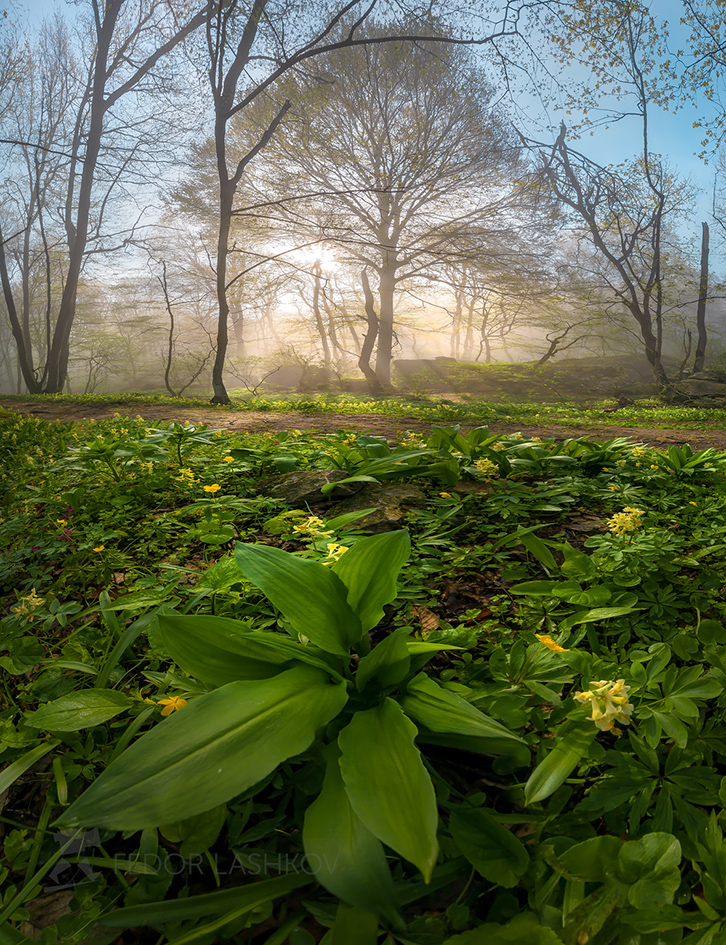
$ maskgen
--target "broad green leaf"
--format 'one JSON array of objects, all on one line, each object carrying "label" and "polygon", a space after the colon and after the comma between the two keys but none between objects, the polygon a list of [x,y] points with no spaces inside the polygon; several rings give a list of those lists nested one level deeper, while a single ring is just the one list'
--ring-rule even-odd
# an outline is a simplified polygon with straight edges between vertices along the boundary
[{"label": "broad green leaf", "polygon": [[239,568],[233,556],[230,555],[223,558],[202,573],[197,584],[198,587],[208,587],[214,591],[218,591],[230,587],[236,583],[240,583],[243,579]]},{"label": "broad green leaf", "polygon": [[[250,632],[247,627],[232,619],[206,616],[160,615],[158,619],[165,649],[177,665],[192,676],[217,686],[238,680],[267,678],[275,675],[291,664],[293,656],[274,647],[265,645],[265,632]],[[303,650],[303,646],[290,639],[290,651]]]},{"label": "broad green leaf", "polygon": [[481,809],[459,807],[451,814],[449,825],[453,838],[466,858],[484,878],[503,887],[514,887],[525,872],[529,863],[529,856],[525,847],[512,833],[499,823],[487,812]]},{"label": "broad green leaf", "polygon": [[17,779],[55,747],[60,743],[58,739],[42,743],[25,753],[0,771],[0,794],[7,790]]},{"label": "broad green leaf", "polygon": [[555,587],[560,586],[560,582],[552,581],[542,581],[537,580],[520,583],[509,588],[510,593],[527,595],[532,596],[548,596],[552,595]]},{"label": "broad green leaf", "polygon": [[182,899],[137,905],[116,910],[104,916],[99,920],[102,925],[113,928],[129,928],[160,925],[224,914],[237,909],[250,910],[310,883],[309,875],[293,873],[272,879]]},{"label": "broad green leaf", "polygon": [[367,632],[379,623],[384,614],[383,607],[395,599],[397,592],[397,578],[403,564],[408,560],[410,553],[410,538],[407,530],[401,530],[363,539],[351,547],[331,568],[348,589],[347,602],[360,619],[363,632]]},{"label": "broad green leaf", "polygon": [[307,861],[321,885],[338,898],[355,907],[395,921],[397,915],[395,890],[382,844],[362,822],[353,810],[344,785],[337,756],[329,757],[322,792],[305,813],[303,840]]},{"label": "broad green leaf", "polygon": [[381,689],[392,686],[401,682],[409,672],[411,664],[411,658],[407,645],[407,641],[410,631],[401,629],[384,638],[373,650],[359,661],[355,676],[357,690],[362,691],[369,679],[375,679]]},{"label": "broad green leaf", "polygon": [[245,577],[261,590],[297,631],[328,652],[347,657],[352,646],[362,635],[360,620],[348,604],[348,589],[332,569],[314,561],[300,558],[276,548],[262,545],[237,544],[235,552],[237,564]]},{"label": "broad green leaf", "polygon": [[432,732],[479,738],[491,738],[511,740],[523,744],[523,740],[504,726],[487,716],[461,697],[443,688],[422,673],[408,684],[408,691],[402,702],[403,709],[409,716]]},{"label": "broad green leaf", "polygon": [[600,883],[605,882],[608,873],[612,872],[615,867],[618,854],[623,845],[623,841],[611,834],[591,838],[575,845],[567,850],[551,863],[556,870],[568,878]]},{"label": "broad green leaf", "polygon": [[160,826],[159,831],[164,837],[174,843],[181,843],[180,854],[185,857],[202,853],[209,849],[216,841],[226,821],[227,805],[222,803],[216,807],[188,819],[174,823]]},{"label": "broad green leaf", "polygon": [[186,819],[222,803],[254,786],[285,760],[301,753],[312,743],[319,728],[334,719],[348,700],[344,684],[333,684],[323,672],[311,667],[296,667],[270,679],[234,682],[196,699],[149,731],[117,758],[69,809],[63,813],[58,823],[69,826],[84,825],[120,830],[137,830]]},{"label": "broad green leaf", "polygon": [[618,606],[616,607],[598,607],[582,612],[574,614],[562,621],[559,626],[561,631],[569,631],[573,626],[584,623],[589,623],[601,620],[610,619],[632,613],[640,608]]},{"label": "broad green leaf", "polygon": [[561,567],[562,573],[571,578],[582,581],[588,581],[594,579],[597,573],[597,570],[594,562],[590,556],[576,549],[566,541],[559,546],[564,556],[564,561]]},{"label": "broad green leaf", "polygon": [[627,896],[630,903],[638,909],[661,904],[666,905],[671,903],[681,881],[679,868],[682,856],[680,843],[672,834],[663,832],[652,832],[635,841],[630,841],[623,845],[619,851],[616,870],[617,877],[627,888]]},{"label": "broad green leaf", "polygon": [[530,913],[525,913],[515,917],[512,921],[505,926],[494,923],[487,923],[467,932],[446,939],[443,945],[562,945],[562,939],[551,929],[540,924],[535,916]]},{"label": "broad green leaf", "polygon": [[379,925],[377,915],[355,908],[351,908],[342,903],[338,906],[330,940],[330,945],[377,945]]},{"label": "broad green leaf", "polygon": [[531,804],[545,799],[561,786],[588,750],[594,740],[598,730],[591,722],[557,737],[552,749],[531,774],[525,786],[525,804]]},{"label": "broad green leaf", "polygon": [[26,716],[26,722],[30,727],[55,732],[73,732],[98,725],[113,718],[134,705],[134,700],[115,690],[105,689],[90,689],[71,693],[45,705]]},{"label": "broad green leaf", "polygon": [[367,828],[384,843],[417,866],[428,883],[438,855],[437,831],[438,815],[433,785],[414,743],[416,728],[405,716],[397,703],[388,698],[376,708],[356,713],[350,723],[341,731],[338,740],[342,752],[340,765],[347,793],[354,811]]}]

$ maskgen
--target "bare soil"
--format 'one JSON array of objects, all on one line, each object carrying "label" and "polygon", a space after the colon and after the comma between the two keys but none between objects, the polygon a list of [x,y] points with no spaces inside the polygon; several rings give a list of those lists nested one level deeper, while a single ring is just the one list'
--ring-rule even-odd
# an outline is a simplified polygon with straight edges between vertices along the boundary
[{"label": "bare soil", "polygon": [[[115,414],[140,416],[147,421],[160,420],[204,424],[214,429],[224,429],[239,432],[272,432],[284,430],[297,430],[328,433],[343,429],[359,431],[395,439],[405,430],[427,432],[434,423],[413,417],[391,418],[368,414],[307,414],[302,412],[240,411],[210,407],[182,407],[145,405],[100,407],[55,402],[41,403],[20,403],[16,401],[0,399],[0,405],[14,411],[48,420],[64,422],[107,418]],[[695,449],[712,448],[726,451],[726,431],[717,420],[713,426],[702,421],[696,429],[687,424],[670,428],[631,426],[624,424],[556,425],[527,425],[494,421],[487,424],[493,433],[509,433],[519,431],[527,435],[561,439],[585,436],[603,440],[621,436],[659,448],[688,443]],[[474,423],[462,424],[463,431],[474,427]]]}]

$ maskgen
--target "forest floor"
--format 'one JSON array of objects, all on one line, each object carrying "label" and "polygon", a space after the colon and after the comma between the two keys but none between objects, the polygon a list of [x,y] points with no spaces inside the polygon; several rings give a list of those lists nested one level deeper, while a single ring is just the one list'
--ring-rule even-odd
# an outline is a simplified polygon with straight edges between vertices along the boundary
[{"label": "forest floor", "polygon": [[[349,429],[395,439],[404,430],[424,432],[432,427],[432,422],[414,417],[388,417],[372,414],[355,413],[320,414],[298,411],[292,412],[233,410],[223,408],[158,405],[134,405],[130,412],[126,406],[98,406],[74,403],[23,403],[13,399],[0,399],[0,406],[45,420],[65,422],[105,418],[129,412],[150,421],[160,420],[204,424],[210,427],[238,432],[267,432],[293,429],[323,433]],[[620,436],[658,448],[688,443],[695,449],[712,448],[726,450],[726,432],[721,421],[699,421],[696,428],[689,423],[667,427],[620,424],[611,421],[606,424],[559,425],[548,420],[547,424],[537,425],[495,421],[487,424],[493,433],[520,432],[529,436],[553,437],[557,440],[578,437],[591,437],[605,440]],[[474,424],[463,423],[462,430],[470,429]]]}]

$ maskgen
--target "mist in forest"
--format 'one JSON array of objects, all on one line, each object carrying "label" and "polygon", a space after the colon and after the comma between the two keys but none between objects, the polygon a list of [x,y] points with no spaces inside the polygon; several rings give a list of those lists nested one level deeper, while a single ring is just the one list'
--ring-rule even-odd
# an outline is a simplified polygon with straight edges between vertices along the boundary
[{"label": "mist in forest", "polygon": [[[556,4],[457,9],[452,5],[342,8],[324,1],[299,9],[285,2],[267,3],[261,19],[254,3],[187,4],[174,0],[88,0],[30,22],[19,5],[8,4],[0,32],[0,119],[2,123],[0,231],[0,392],[5,394],[143,391],[215,398],[285,389],[423,393],[443,389],[452,366],[528,362],[542,366],[575,358],[633,358],[660,384],[720,363],[724,314],[720,268],[724,168],[718,120],[704,129],[714,170],[712,212],[697,241],[685,226],[698,200],[697,188],[652,147],[647,124],[673,81],[680,84],[680,103],[690,120],[698,114],[687,82],[653,45],[667,29],[646,7],[624,2],[572,4],[569,15],[553,20]],[[632,126],[631,151],[607,164],[587,137],[607,120]],[[701,85],[721,81],[702,56]],[[687,55],[700,55],[697,28]],[[535,90],[542,113],[531,116]]]}]

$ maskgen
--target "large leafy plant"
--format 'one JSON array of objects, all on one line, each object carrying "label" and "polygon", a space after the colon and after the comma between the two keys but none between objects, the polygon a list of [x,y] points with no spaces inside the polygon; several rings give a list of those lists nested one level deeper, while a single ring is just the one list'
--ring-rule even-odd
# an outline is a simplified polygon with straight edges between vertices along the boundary
[{"label": "large leafy plant", "polygon": [[[397,593],[397,575],[409,556],[409,533],[400,531],[362,539],[330,567],[265,545],[237,544],[236,560],[242,574],[259,588],[280,612],[292,633],[249,630],[249,624],[222,617],[167,615],[158,617],[165,646],[178,666],[211,689],[155,727],[119,756],[60,818],[65,827],[93,826],[125,831],[144,830],[197,817],[261,783],[284,762],[311,751],[321,762],[321,793],[307,806],[302,827],[303,846],[318,882],[350,907],[367,915],[374,941],[378,920],[398,926],[401,897],[390,870],[383,844],[419,869],[428,884],[439,854],[437,835],[439,822],[435,789],[416,741],[454,739],[457,747],[493,754],[529,753],[520,738],[420,671],[441,645],[414,641],[405,627],[371,645],[370,634]],[[242,906],[226,898],[221,908],[237,915]]]}]

